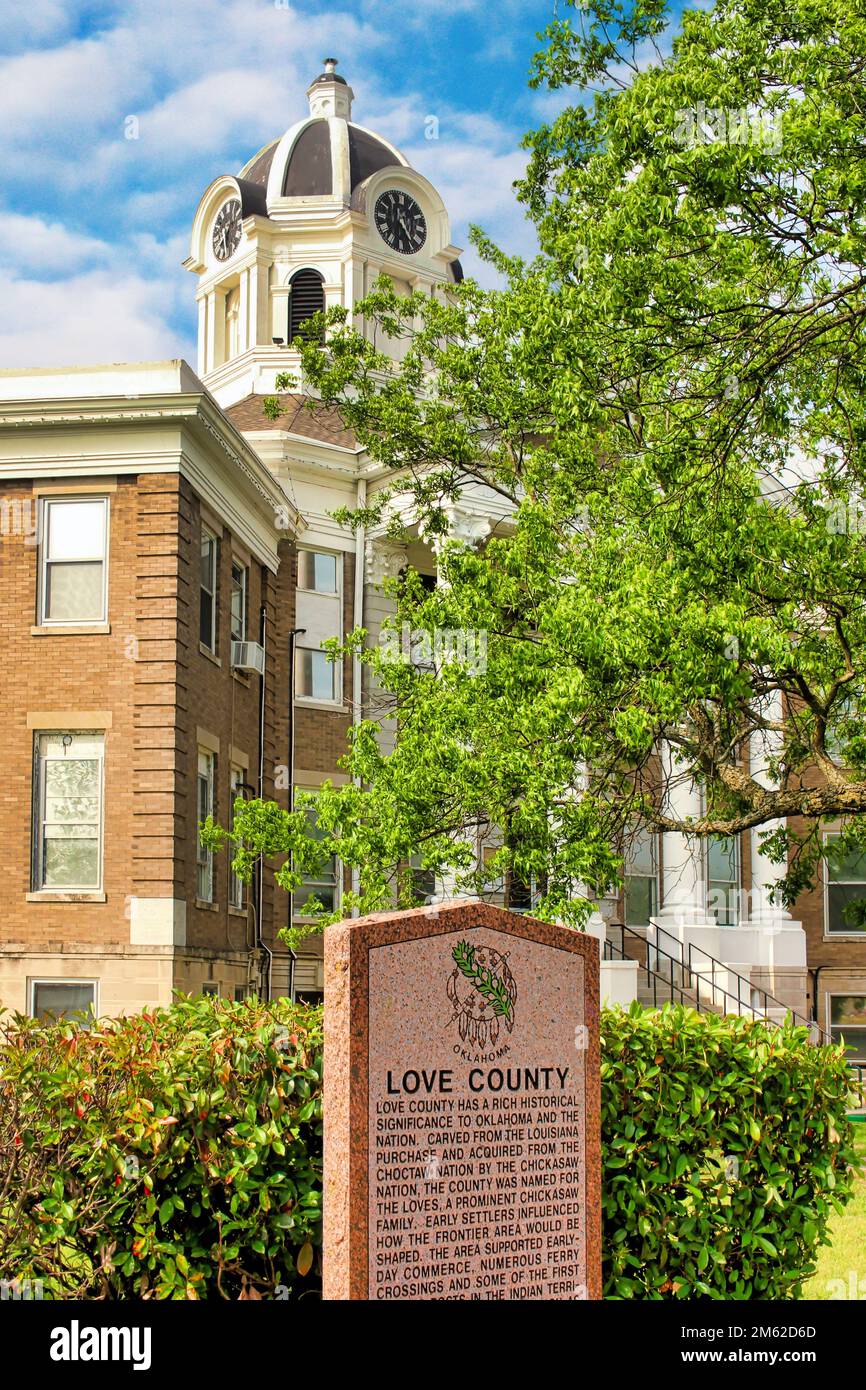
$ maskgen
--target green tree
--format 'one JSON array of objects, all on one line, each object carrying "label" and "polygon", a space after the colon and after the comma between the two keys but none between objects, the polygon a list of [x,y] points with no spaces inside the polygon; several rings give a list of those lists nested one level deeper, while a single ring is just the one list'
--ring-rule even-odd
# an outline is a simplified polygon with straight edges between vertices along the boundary
[{"label": "green tree", "polygon": [[[821,821],[846,816],[848,846],[866,829],[866,747],[860,715],[866,679],[866,554],[863,537],[866,208],[866,12],[861,0],[720,0],[712,11],[686,12],[670,48],[671,17],[663,0],[587,0],[547,30],[531,82],[574,94],[558,118],[527,136],[528,169],[517,193],[537,228],[540,252],[531,263],[509,257],[475,230],[474,244],[503,277],[495,291],[467,282],[440,298],[399,298],[384,285],[360,307],[382,333],[408,339],[399,363],[353,329],[344,310],[331,311],[327,348],[311,341],[304,353],[305,390],[338,409],[390,482],[349,525],[413,513],[428,537],[446,536],[446,507],[477,483],[506,499],[510,517],[480,549],[440,545],[441,588],[429,595],[411,578],[394,588],[399,624],[486,633],[486,663],[480,673],[452,660],[429,672],[398,661],[388,649],[363,652],[390,698],[400,732],[394,753],[383,756],[372,717],[355,730],[346,763],[356,782],[322,795],[318,812],[345,862],[360,867],[363,906],[383,904],[400,866],[417,847],[429,869],[452,863],[479,892],[505,868],[544,887],[540,913],[578,922],[586,908],[574,884],[598,893],[618,877],[622,839],[636,826],[728,835],[792,815],[805,830],[768,833],[772,853],[793,856],[783,887],[788,901],[815,875]],[[239,859],[302,847],[306,818],[252,802],[235,818]],[[663,740],[706,790],[701,821],[684,823],[671,814],[656,756]],[[749,739],[773,729],[780,739],[772,789],[749,773]],[[474,832],[491,824],[504,830],[503,851],[479,872]],[[771,699],[784,701],[783,729]]]}]

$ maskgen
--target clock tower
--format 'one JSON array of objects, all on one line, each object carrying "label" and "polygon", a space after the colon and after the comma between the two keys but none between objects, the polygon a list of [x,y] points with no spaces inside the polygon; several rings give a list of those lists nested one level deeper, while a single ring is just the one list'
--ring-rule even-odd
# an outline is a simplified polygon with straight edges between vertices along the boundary
[{"label": "clock tower", "polygon": [[205,191],[194,218],[189,256],[183,265],[198,277],[198,373],[221,405],[227,409],[248,398],[273,393],[278,373],[299,367],[299,354],[293,344],[301,324],[318,310],[340,304],[350,311],[383,273],[391,278],[399,294],[419,289],[431,293],[462,278],[457,248],[451,244],[448,213],[438,192],[389,141],[352,121],[353,92],[330,57],[307,90],[310,114],[264,146],[237,174],[220,175]]}]

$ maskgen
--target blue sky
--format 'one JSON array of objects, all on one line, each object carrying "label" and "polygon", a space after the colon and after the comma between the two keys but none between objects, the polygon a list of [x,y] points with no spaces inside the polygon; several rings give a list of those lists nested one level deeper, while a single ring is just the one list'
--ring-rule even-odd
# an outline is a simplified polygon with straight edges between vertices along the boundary
[{"label": "blue sky", "polygon": [[[531,250],[532,239],[510,187],[525,165],[520,137],[551,110],[551,96],[528,90],[527,76],[537,34],[555,14],[555,0],[275,0],[127,0],[118,4],[64,0],[0,0],[0,161],[0,251],[5,311],[0,328],[0,366],[35,366],[184,356],[194,362],[194,278],[180,268],[199,195],[217,174],[236,171],[254,151],[307,112],[305,89],[326,56],[336,56],[356,95],[354,118],[390,138],[440,189],[451,212],[453,241],[465,247],[468,223],[479,222],[509,250]],[[439,139],[425,140],[425,117],[438,117]]]}]

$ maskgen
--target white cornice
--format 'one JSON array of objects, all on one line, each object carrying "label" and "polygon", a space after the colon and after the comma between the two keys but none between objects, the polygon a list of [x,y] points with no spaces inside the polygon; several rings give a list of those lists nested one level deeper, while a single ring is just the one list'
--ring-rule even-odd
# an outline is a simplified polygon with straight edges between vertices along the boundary
[{"label": "white cornice", "polygon": [[[280,536],[300,534],[306,523],[275,478],[238,429],[204,390],[142,395],[104,396],[65,396],[0,401],[0,479],[97,476],[180,471],[264,563],[275,569]],[[173,426],[179,431],[176,444],[163,438],[129,438],[128,448],[123,436],[140,428],[148,433]],[[25,445],[26,438],[48,432],[54,445],[39,440],[38,451]],[[84,430],[91,436],[85,449],[74,449],[75,436]],[[106,431],[105,449],[92,439],[93,431]]]}]

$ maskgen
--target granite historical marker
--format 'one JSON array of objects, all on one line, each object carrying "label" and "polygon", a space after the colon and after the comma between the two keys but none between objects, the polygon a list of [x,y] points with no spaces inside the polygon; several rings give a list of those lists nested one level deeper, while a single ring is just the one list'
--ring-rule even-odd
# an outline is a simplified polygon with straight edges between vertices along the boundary
[{"label": "granite historical marker", "polygon": [[325,1298],[387,1300],[568,1300],[600,1297],[599,969],[596,939],[498,908],[466,900],[347,921],[327,929],[325,942],[324,1289]]}]

